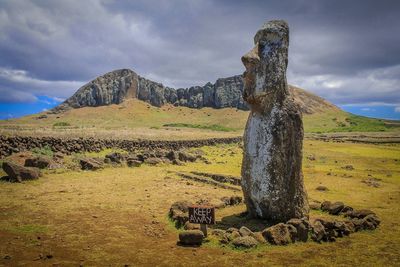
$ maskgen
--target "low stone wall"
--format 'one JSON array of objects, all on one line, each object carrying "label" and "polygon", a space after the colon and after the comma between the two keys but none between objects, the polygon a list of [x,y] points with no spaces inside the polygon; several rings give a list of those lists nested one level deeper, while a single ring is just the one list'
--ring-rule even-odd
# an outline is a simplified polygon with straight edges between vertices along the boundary
[{"label": "low stone wall", "polygon": [[60,152],[66,154],[85,152],[98,152],[105,149],[122,149],[128,151],[132,151],[140,149],[165,149],[178,150],[182,148],[209,146],[220,144],[239,143],[242,139],[241,137],[227,138],[219,138],[195,140],[160,141],[152,140],[130,140],[108,139],[82,138],[72,138],[68,139],[64,138],[46,137],[12,136],[14,137],[0,136],[0,158],[3,158],[12,154],[36,148],[50,147],[55,152]]}]

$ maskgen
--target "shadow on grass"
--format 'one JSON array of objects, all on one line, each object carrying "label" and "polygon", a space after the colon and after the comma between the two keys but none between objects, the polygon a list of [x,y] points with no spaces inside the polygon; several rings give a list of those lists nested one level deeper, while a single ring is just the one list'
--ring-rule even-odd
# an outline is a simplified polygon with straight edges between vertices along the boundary
[{"label": "shadow on grass", "polygon": [[233,214],[228,216],[222,217],[221,221],[217,221],[215,225],[210,225],[210,229],[219,229],[226,230],[232,227],[239,229],[240,229],[240,227],[244,226],[250,229],[251,231],[256,232],[261,231],[270,226],[274,225],[276,223],[269,221],[250,217],[246,212],[241,212],[243,213]]}]

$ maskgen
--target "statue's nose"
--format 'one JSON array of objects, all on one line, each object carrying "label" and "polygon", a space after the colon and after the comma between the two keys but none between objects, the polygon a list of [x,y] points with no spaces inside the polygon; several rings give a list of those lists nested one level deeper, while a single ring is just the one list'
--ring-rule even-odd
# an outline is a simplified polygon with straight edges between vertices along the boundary
[{"label": "statue's nose", "polygon": [[242,57],[241,59],[246,68],[250,67],[252,65],[256,64],[260,59],[258,55],[258,45],[255,46],[255,47],[243,56]]}]

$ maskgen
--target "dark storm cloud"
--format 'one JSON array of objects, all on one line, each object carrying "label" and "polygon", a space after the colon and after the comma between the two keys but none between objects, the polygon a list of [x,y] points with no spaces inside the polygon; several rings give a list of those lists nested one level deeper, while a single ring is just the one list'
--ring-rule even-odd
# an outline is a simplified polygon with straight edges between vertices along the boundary
[{"label": "dark storm cloud", "polygon": [[400,104],[399,82],[400,72],[400,49],[399,20],[400,1],[193,1],[110,1],[106,0],[72,1],[4,1],[0,3],[0,101],[34,101],[37,95],[65,98],[72,94],[80,85],[97,76],[114,69],[128,67],[146,77],[173,87],[184,87],[203,84],[217,78],[243,73],[240,57],[253,46],[252,37],[265,20],[280,18],[287,20],[290,24],[291,38],[288,77],[290,82],[319,94],[338,104],[373,103]]}]

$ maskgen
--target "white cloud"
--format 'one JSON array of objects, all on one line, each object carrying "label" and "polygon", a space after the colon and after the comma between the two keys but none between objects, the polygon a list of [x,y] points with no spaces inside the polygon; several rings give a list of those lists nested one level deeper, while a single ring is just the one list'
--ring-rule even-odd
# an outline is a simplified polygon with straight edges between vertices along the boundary
[{"label": "white cloud", "polygon": [[400,65],[389,67],[357,72],[356,75],[346,76],[348,75],[335,75],[331,74],[321,75],[310,75],[308,76],[296,74],[289,72],[288,77],[289,83],[293,84],[311,91],[334,102],[334,103],[343,105],[348,104],[367,104],[373,102],[380,102],[384,104],[393,104],[400,103]]},{"label": "white cloud", "polygon": [[395,112],[400,112],[400,106],[397,106],[396,108],[395,106],[395,110],[394,108]]},{"label": "white cloud", "polygon": [[[61,96],[68,97],[73,94],[76,90],[84,84],[84,82],[76,81],[53,81],[38,79],[31,77],[27,71],[23,70],[18,70],[3,68],[0,67],[0,82],[3,84],[9,84],[9,87],[0,88],[0,101],[7,102],[33,102],[37,101],[37,95],[43,95],[51,97],[57,102],[61,102],[63,98],[58,97]],[[48,101],[48,104],[53,104]],[[12,86],[12,89],[8,88]]]}]

